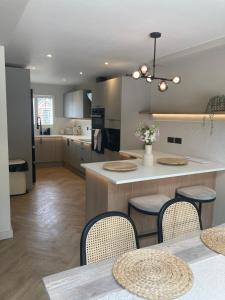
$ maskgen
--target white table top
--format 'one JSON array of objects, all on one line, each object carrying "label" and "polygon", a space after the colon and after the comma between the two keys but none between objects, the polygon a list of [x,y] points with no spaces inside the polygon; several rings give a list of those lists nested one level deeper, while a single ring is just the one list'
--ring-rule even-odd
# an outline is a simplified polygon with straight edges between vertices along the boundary
[{"label": "white table top", "polygon": [[[192,289],[185,295],[178,299],[191,300],[223,300],[225,293],[225,257],[218,254],[207,248],[200,240],[200,231],[198,231],[173,240],[169,241],[150,247],[156,249],[162,249],[176,255],[186,261],[190,266],[194,274],[194,284]],[[72,300],[89,299],[114,299],[142,299],[131,294],[120,286],[114,279],[112,273],[112,266],[115,259],[110,259],[102,262],[85,266],[75,268],[53,275],[44,278],[44,283],[51,300],[55,300],[68,299]],[[225,227],[225,223],[220,226]]]},{"label": "white table top", "polygon": [[[180,157],[177,155],[175,155],[158,152],[153,152],[154,156],[154,164],[150,167],[146,167],[142,165],[142,160],[140,159],[129,160],[129,162],[133,162],[138,166],[137,170],[129,172],[113,172],[102,169],[105,162],[90,163],[81,165],[87,170],[91,171],[99,175],[104,177],[110,181],[116,184],[122,184],[143,181],[173,177],[189,175],[205,173],[212,172],[225,171],[225,164],[208,161],[207,163],[201,163],[197,162],[189,161],[187,165],[181,166],[171,166],[161,165],[156,162],[157,159],[161,157]],[[134,151],[124,151],[122,152],[130,153],[134,154]],[[144,151],[140,150],[139,155]]]}]

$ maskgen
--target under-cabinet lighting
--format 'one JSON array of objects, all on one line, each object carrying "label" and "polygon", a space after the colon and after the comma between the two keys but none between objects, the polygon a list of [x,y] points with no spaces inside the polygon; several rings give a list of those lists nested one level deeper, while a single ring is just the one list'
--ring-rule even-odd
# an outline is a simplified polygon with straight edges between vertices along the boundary
[{"label": "under-cabinet lighting", "polygon": [[163,120],[201,120],[205,119],[207,120],[211,119],[216,120],[225,120],[225,113],[221,114],[216,114],[212,115],[206,114],[191,114],[179,113],[175,114],[159,113],[152,113],[154,114],[150,114],[154,119]]}]

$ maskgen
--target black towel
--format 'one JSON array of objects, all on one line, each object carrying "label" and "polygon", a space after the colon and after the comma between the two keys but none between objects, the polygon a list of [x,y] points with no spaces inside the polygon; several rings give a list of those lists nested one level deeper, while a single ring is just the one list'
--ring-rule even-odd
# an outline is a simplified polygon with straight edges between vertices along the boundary
[{"label": "black towel", "polygon": [[120,129],[106,128],[105,127],[103,136],[104,146],[105,148],[112,151],[120,151]]}]

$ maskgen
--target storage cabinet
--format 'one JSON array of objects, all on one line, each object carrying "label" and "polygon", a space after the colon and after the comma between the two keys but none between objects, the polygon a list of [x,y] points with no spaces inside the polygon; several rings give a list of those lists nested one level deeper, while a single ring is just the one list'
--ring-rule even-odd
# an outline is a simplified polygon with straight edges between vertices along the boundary
[{"label": "storage cabinet", "polygon": [[77,91],[73,91],[65,94],[64,97],[64,103],[63,101],[64,109],[64,117],[69,118],[90,118],[91,112],[91,102],[87,95],[89,91],[85,90],[79,90]]},{"label": "storage cabinet", "polygon": [[36,162],[39,163],[54,162],[58,162],[62,161],[62,143],[61,138],[54,137],[36,137],[35,140],[35,146]]},{"label": "storage cabinet", "polygon": [[106,121],[120,121],[121,119],[121,96],[122,82],[122,78],[120,77],[118,78],[114,78],[103,82],[99,82],[96,86],[96,90],[94,95],[93,104],[96,107],[104,107],[105,109],[105,117]]},{"label": "storage cabinet", "polygon": [[37,137],[35,138],[36,152],[36,162],[40,163],[53,162],[63,162],[75,169],[81,172],[84,172],[84,168],[80,166],[83,163],[88,163],[92,161],[91,156],[91,144],[84,143],[70,138],[63,137],[59,137],[51,138],[45,137],[41,138]]},{"label": "storage cabinet", "polygon": [[70,157],[69,158],[70,154],[70,139],[68,138],[64,138],[62,139],[63,155],[63,162],[68,163],[69,163]]}]

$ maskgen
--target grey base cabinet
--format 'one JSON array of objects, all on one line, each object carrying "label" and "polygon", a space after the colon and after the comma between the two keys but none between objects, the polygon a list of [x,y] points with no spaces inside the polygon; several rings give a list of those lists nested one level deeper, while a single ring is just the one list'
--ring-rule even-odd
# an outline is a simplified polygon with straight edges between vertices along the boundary
[{"label": "grey base cabinet", "polygon": [[38,137],[36,138],[35,139],[35,144],[36,162],[39,163],[54,162],[58,162],[62,161],[62,142],[60,138],[46,137]]},{"label": "grey base cabinet", "polygon": [[62,137],[35,137],[35,141],[36,163],[51,163],[55,162],[64,163],[69,166],[78,171],[84,173],[84,168],[80,166],[83,163],[88,163],[92,161],[91,150],[91,145],[89,144],[74,140],[74,139]]}]

